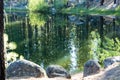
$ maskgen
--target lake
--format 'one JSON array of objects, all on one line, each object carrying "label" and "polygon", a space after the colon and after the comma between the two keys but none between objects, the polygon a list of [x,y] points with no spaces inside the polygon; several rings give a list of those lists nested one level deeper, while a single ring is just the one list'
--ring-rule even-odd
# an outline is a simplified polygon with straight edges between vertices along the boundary
[{"label": "lake", "polygon": [[[96,16],[88,15],[70,15],[56,14],[36,13],[10,13],[5,16],[5,32],[8,36],[8,40],[7,42],[8,44],[12,42],[16,45],[16,48],[12,49],[9,45],[6,49],[6,53],[8,54],[12,52],[16,52],[19,56],[15,57],[18,59],[21,55],[26,59],[34,62],[40,65],[44,68],[51,64],[57,64],[62,66],[66,69],[70,71],[72,73],[80,71],[84,70],[83,69],[84,64],[87,60],[92,59],[96,60],[102,65],[103,60],[107,57],[112,56],[120,55],[120,17],[114,16],[100,16],[94,15]],[[8,62],[12,61],[12,59],[8,61]]]}]

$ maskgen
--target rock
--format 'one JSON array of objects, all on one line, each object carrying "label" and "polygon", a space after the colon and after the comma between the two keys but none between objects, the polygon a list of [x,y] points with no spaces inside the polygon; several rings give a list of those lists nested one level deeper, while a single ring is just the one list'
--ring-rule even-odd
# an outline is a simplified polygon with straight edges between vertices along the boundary
[{"label": "rock", "polygon": [[115,56],[113,57],[106,58],[103,62],[104,66],[104,68],[106,68],[116,62],[120,62],[120,56]]},{"label": "rock", "polygon": [[108,67],[103,75],[102,75],[100,80],[120,80],[120,64],[118,63],[113,63],[113,64],[109,66],[109,69]]},{"label": "rock", "polygon": [[98,62],[94,60],[90,60],[86,62],[84,66],[84,77],[88,76],[89,75],[95,74],[99,72],[100,72],[100,66]]},{"label": "rock", "polygon": [[47,67],[46,72],[49,78],[58,77],[62,77],[69,78],[70,80],[71,76],[62,66],[56,65],[51,65]]},{"label": "rock", "polygon": [[68,19],[72,22],[74,22],[77,18],[78,17],[74,15],[70,15],[69,17],[68,15]]},{"label": "rock", "polygon": [[26,60],[18,60],[16,61],[11,63],[6,70],[7,76],[8,78],[13,77],[22,77],[26,76],[35,77],[45,77],[46,75],[45,70],[43,68],[36,64],[30,61]]}]

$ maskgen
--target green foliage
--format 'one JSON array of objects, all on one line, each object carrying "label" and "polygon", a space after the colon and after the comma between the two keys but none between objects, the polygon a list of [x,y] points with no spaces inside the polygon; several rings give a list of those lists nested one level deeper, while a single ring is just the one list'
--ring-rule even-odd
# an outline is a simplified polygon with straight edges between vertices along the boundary
[{"label": "green foliage", "polygon": [[[68,19],[64,19],[64,16],[60,15],[56,16],[54,19],[55,23],[54,24],[58,27],[62,27],[66,26],[67,20]],[[60,16],[62,17],[59,17]]]},{"label": "green foliage", "polygon": [[89,53],[91,48],[89,47],[92,47],[88,45],[90,45],[90,41],[88,40],[87,42],[86,40],[80,43],[82,43],[81,46],[83,47],[80,47],[78,52],[77,55],[77,62],[79,69],[83,70],[83,66],[80,65],[84,65],[85,62],[90,59],[90,53]]},{"label": "green foliage", "polygon": [[29,10],[32,11],[42,11],[49,12],[49,8],[53,6],[57,9],[58,13],[60,10],[61,9],[66,5],[68,0],[54,0],[54,2],[50,4],[47,4],[50,2],[45,2],[45,0],[39,0],[33,1],[35,0],[29,0]]},{"label": "green foliage", "polygon": [[[99,55],[101,63],[102,63],[105,58],[115,56],[119,56],[120,54],[120,40],[117,38],[116,37],[114,42],[114,40],[107,37],[104,38],[105,41],[103,43],[103,48],[99,49],[101,50],[101,53]],[[115,41],[116,41],[116,42],[115,43]]]},{"label": "green foliage", "polygon": [[[89,36],[88,40],[84,42],[84,40],[81,45],[82,47],[79,48],[78,57],[79,57],[78,60],[78,64],[80,65],[84,65],[85,62],[90,59],[94,59],[97,58],[101,64],[102,64],[105,58],[115,56],[119,56],[120,54],[120,41],[118,37],[117,39],[117,37],[113,39],[113,38],[107,36],[105,37],[104,38],[101,42],[101,39],[99,33],[96,31],[92,31],[89,35]],[[93,55],[96,53],[96,56]],[[101,45],[102,43],[102,47]]]},{"label": "green foliage", "polygon": [[120,10],[120,6],[119,5],[116,9],[117,11]]},{"label": "green foliage", "polygon": [[120,8],[119,7],[114,10],[110,10],[99,8],[89,8],[91,9],[84,8],[72,7],[74,8],[70,7],[72,8],[62,8],[61,13],[66,14],[90,14],[94,15],[92,14],[97,15],[113,15],[120,16]]},{"label": "green foliage", "polygon": [[[9,42],[8,44],[8,39],[9,41],[8,36],[7,34],[4,34],[4,42],[5,56],[6,65],[5,63],[6,68],[8,65],[8,63],[15,61],[18,59],[23,59],[24,57],[23,56],[18,54],[19,53],[14,52],[14,51],[17,47],[16,43],[14,42]],[[9,53],[8,51],[9,49]]]},{"label": "green foliage", "polygon": [[13,50],[17,48],[17,46],[15,42],[10,42],[8,45],[9,49]]},{"label": "green foliage", "polygon": [[[57,64],[62,66],[66,69],[70,70],[70,66],[69,66],[71,62],[70,61],[70,55],[66,55],[68,56],[65,56],[59,59],[54,62],[53,63],[53,64]],[[63,62],[64,62],[64,63],[63,64]]]},{"label": "green foliage", "polygon": [[[14,52],[18,53],[20,55],[24,55],[20,53],[23,53],[22,49],[24,49],[24,46],[21,45],[23,45],[25,41],[24,42],[24,38],[22,35],[21,37],[19,31],[20,33],[21,29],[22,21],[16,21],[14,22],[9,22],[5,24],[6,29],[5,30],[6,34],[8,34],[9,38],[8,42],[11,44],[6,44],[9,46],[10,52],[12,50]],[[25,34],[24,36],[26,36]],[[24,28],[25,28],[25,27],[24,26]],[[27,33],[26,32],[26,34],[27,34]],[[19,39],[18,37],[19,36]]]},{"label": "green foliage", "polygon": [[[98,43],[97,49],[96,53],[97,52],[98,59],[101,64],[102,64],[104,59],[108,57],[117,56],[119,56],[120,54],[120,40],[117,38],[111,39],[111,38],[106,36],[106,38],[105,36],[103,41],[99,40],[100,38],[98,34],[98,37],[95,38],[97,39],[99,44]],[[95,36],[93,33],[92,35],[95,37]],[[101,46],[102,43],[103,46]],[[91,47],[93,47],[92,44]],[[95,32],[95,34],[96,34],[96,33]]]},{"label": "green foliage", "polygon": [[[86,61],[90,59],[94,59],[94,53],[96,53],[96,55],[101,64],[106,57],[119,55],[120,53],[120,42],[119,37],[116,37],[116,35],[113,39],[113,35],[114,33],[112,32],[108,35],[106,35],[109,30],[113,29],[113,24],[110,25],[106,27],[104,23],[103,26],[104,24],[103,36],[106,36],[101,39],[101,31],[99,21],[99,17],[85,16],[79,18],[85,22],[81,25],[76,25],[69,21],[68,19],[68,15],[57,15],[57,14],[53,16],[44,14],[30,13],[29,16],[29,20],[25,18],[25,19],[22,18],[23,21],[8,22],[8,24],[5,24],[6,28],[6,33],[9,34],[9,43],[12,42],[12,43],[8,45],[13,47],[9,48],[12,50],[12,53],[10,52],[9,56],[16,57],[19,55],[15,53],[22,54],[25,58],[34,62],[38,64],[42,64],[45,67],[52,63],[62,65],[64,68],[69,69],[70,69],[70,63],[71,65],[70,56],[71,58],[69,51],[70,53],[71,47],[70,49],[70,44],[71,34],[74,38],[74,42],[76,47],[79,48],[77,54],[77,62],[78,66],[77,67],[81,70],[83,70],[83,66]],[[117,18],[115,22],[116,25],[119,25],[119,18]],[[6,41],[8,41],[8,39],[6,36]],[[95,42],[97,42],[97,46],[96,44]],[[30,22],[30,25],[26,25],[29,24]],[[72,34],[70,33],[71,31],[72,33]],[[12,59],[11,58],[7,58],[10,59]],[[16,59],[12,58],[13,59],[15,60]],[[102,44],[103,46],[100,45]]]},{"label": "green foliage", "polygon": [[36,26],[34,25],[40,26],[44,26],[44,23],[45,25],[47,18],[48,20],[48,15],[46,14],[47,15],[43,15],[40,13],[30,13],[29,16],[31,25],[32,25]]},{"label": "green foliage", "polygon": [[55,0],[53,5],[54,5],[56,9],[60,9],[64,8],[67,3],[68,0]]},{"label": "green foliage", "polygon": [[46,0],[34,0],[36,1],[32,0],[29,0],[29,2],[28,7],[30,11],[47,11],[49,6],[45,1]]}]

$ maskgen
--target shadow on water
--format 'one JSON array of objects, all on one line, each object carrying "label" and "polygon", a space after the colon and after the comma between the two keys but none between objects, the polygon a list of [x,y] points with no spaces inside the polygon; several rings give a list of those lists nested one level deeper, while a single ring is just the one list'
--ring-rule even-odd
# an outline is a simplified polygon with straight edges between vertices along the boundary
[{"label": "shadow on water", "polygon": [[57,64],[61,65],[72,72],[77,72],[75,71],[83,70],[83,66],[86,61],[90,59],[92,59],[96,60],[101,64],[104,59],[109,56],[119,55],[120,51],[120,23],[120,17],[99,16],[81,15],[83,16],[77,15],[68,15],[56,14],[54,15],[50,14],[34,13],[30,13],[28,14],[21,15],[15,14],[9,14],[8,13],[7,18],[5,16],[5,33],[7,33],[9,37],[9,42],[16,42],[16,43],[18,47],[14,51],[24,56],[24,58],[32,61],[44,67],[45,68],[50,64]]}]

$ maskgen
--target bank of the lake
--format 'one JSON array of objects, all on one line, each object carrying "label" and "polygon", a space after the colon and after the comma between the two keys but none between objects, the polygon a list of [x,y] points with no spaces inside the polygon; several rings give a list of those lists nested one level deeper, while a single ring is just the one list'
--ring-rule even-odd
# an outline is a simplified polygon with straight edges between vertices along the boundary
[{"label": "bank of the lake", "polygon": [[100,73],[88,76],[83,78],[83,72],[72,75],[71,79],[67,79],[59,77],[51,78],[38,78],[28,77],[24,77],[20,78],[16,77],[8,79],[6,80],[19,80],[17,79],[26,80],[119,80],[120,78],[119,76],[116,76],[120,74],[120,64],[114,63],[116,64],[114,64],[110,66],[108,67],[110,68],[105,69],[101,69]]},{"label": "bank of the lake", "polygon": [[[84,15],[82,14],[87,15],[107,15],[116,16],[120,16],[120,7],[117,7],[117,8],[113,10],[110,9],[106,10],[108,9],[94,8],[87,9],[85,8],[65,8],[60,11],[56,12],[56,13],[65,14],[73,14]],[[5,8],[5,11],[8,12],[45,12],[43,10],[35,11],[29,11],[29,9],[22,9],[16,8],[8,9],[10,8]],[[49,11],[45,13],[51,13],[51,11],[47,10]]]},{"label": "bank of the lake", "polygon": [[94,8],[88,8],[90,9],[84,8],[65,8],[61,10],[61,13],[66,14],[83,14],[96,15],[109,15],[120,16],[120,6],[116,7],[118,8],[112,9],[108,9],[96,8],[92,7]]}]

